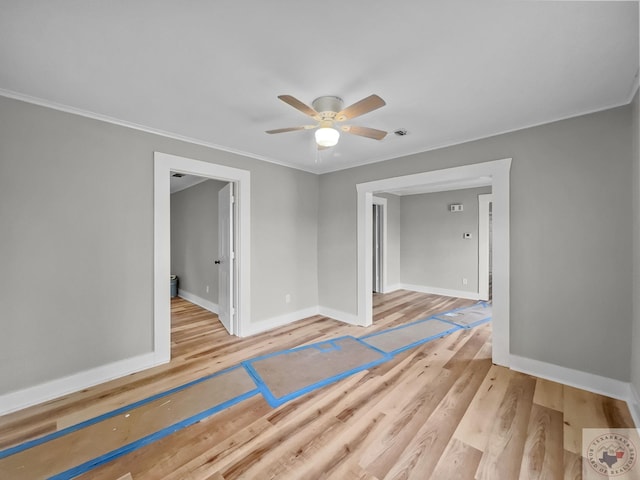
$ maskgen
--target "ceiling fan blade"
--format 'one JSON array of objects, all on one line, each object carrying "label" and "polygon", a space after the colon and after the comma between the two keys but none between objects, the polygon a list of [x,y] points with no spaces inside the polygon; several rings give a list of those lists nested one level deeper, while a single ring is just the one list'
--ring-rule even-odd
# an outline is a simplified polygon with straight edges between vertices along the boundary
[{"label": "ceiling fan blade", "polygon": [[304,126],[292,127],[269,130],[265,132],[268,134],[273,134],[289,132],[293,131],[306,130],[312,129],[317,127],[317,125],[306,125]]},{"label": "ceiling fan blade", "polygon": [[387,134],[387,132],[373,128],[356,126],[344,126],[340,128],[346,132],[352,134],[369,138],[377,140],[382,140]]},{"label": "ceiling fan blade", "polygon": [[309,116],[314,118],[320,115],[313,108],[309,106],[292,96],[288,95],[279,95],[278,98],[289,105],[297,109],[303,113]]},{"label": "ceiling fan blade", "polygon": [[342,121],[355,118],[370,112],[387,104],[382,98],[374,94],[359,101],[344,109],[336,114],[336,121]]}]

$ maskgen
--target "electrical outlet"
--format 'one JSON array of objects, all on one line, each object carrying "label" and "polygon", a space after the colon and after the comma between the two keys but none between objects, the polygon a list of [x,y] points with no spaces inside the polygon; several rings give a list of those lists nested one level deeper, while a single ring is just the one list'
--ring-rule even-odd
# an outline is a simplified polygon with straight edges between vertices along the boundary
[{"label": "electrical outlet", "polygon": [[469,284],[468,283],[468,279],[467,278],[463,278],[462,280],[462,284],[465,285]]},{"label": "electrical outlet", "polygon": [[290,294],[286,294],[285,297],[285,303],[287,303],[287,304],[291,302],[291,296]]}]

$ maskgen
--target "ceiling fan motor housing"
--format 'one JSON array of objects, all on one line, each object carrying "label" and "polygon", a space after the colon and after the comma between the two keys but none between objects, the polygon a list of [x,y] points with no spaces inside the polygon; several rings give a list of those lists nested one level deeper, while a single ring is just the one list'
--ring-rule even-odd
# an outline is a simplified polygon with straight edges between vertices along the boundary
[{"label": "ceiling fan motor housing", "polygon": [[316,99],[312,102],[312,106],[316,112],[320,113],[321,119],[325,119],[332,118],[336,115],[334,114],[343,110],[343,100],[336,96],[323,96]]}]

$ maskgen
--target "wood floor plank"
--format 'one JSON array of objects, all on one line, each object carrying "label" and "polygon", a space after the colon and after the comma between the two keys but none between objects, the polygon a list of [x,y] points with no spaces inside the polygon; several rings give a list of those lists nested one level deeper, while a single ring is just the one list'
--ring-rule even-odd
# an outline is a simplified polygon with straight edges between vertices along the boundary
[{"label": "wood floor plank", "polygon": [[[616,428],[634,426],[624,402],[514,372],[491,364],[491,323],[425,343],[395,356],[392,360],[306,394],[273,410],[261,396],[255,396],[89,471],[77,478],[81,480],[166,480],[296,479],[375,480],[402,478],[449,480],[458,478],[504,480],[519,478],[581,479],[581,428],[606,426]],[[249,358],[345,335],[359,336],[394,327],[450,309],[471,305],[473,301],[399,290],[390,294],[374,295],[374,324],[367,330],[318,315],[246,339],[229,336],[215,315],[179,298],[172,300],[172,358],[170,363],[71,394],[0,418],[0,449],[31,440],[235,365]],[[26,462],[42,463],[45,457],[25,455]],[[0,461],[0,479],[9,478]],[[73,458],[72,450],[64,453]]]},{"label": "wood floor plank", "polygon": [[459,359],[455,368],[462,369],[451,388],[426,421],[420,427],[407,447],[398,458],[386,477],[391,478],[399,478],[420,479],[429,478],[438,461],[448,444],[459,422],[470,403],[478,388],[491,366],[491,360],[482,354],[467,363],[463,370]]},{"label": "wood floor plank", "polygon": [[480,451],[484,451],[488,440],[493,421],[509,384],[513,372],[506,368],[493,365],[485,378],[471,404],[454,433],[454,437]]},{"label": "wood floor plank", "polygon": [[528,375],[515,373],[510,381],[493,423],[493,427],[489,436],[486,449],[484,453],[478,469],[477,476],[478,480],[513,479],[518,478],[525,444],[527,430],[532,406],[536,380]]},{"label": "wood floor plank", "polygon": [[574,453],[564,449],[563,455],[564,459],[564,469],[562,478],[565,480],[582,480],[582,470],[583,466],[582,461],[582,455]]},{"label": "wood floor plank", "polygon": [[438,461],[431,477],[432,479],[463,480],[469,480],[474,478],[477,469],[482,456],[482,452],[461,441],[456,438],[452,438]]},{"label": "wood floor plank", "polygon": [[527,430],[527,434],[520,471],[520,480],[549,480],[562,479],[563,463],[563,416],[561,412],[533,403]]},{"label": "wood floor plank", "polygon": [[564,390],[563,385],[559,383],[544,379],[538,378],[536,381],[536,387],[533,402],[538,405],[562,412],[564,405],[564,398],[563,394]]}]

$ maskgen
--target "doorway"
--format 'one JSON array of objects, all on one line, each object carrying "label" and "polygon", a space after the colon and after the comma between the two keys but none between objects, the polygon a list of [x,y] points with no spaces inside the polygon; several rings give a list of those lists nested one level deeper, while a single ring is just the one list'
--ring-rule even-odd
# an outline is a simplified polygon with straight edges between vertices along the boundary
[{"label": "doorway", "polygon": [[171,322],[170,317],[170,290],[168,286],[170,275],[170,172],[178,172],[230,182],[234,185],[237,221],[234,228],[236,250],[233,272],[235,313],[231,320],[231,327],[235,335],[243,336],[250,318],[250,172],[235,168],[186,158],[155,151],[154,156],[154,335],[154,355],[156,364],[169,362],[171,356],[170,341]]},{"label": "doorway", "polygon": [[234,183],[215,180],[210,178],[172,172],[170,177],[171,193],[171,274],[177,276],[175,281],[179,283],[178,291],[172,291],[173,295],[177,294],[184,299],[216,314],[224,327],[230,334],[234,333],[231,319],[233,315],[235,286],[233,281],[234,275],[233,265],[235,209],[232,190]]},{"label": "doorway", "polygon": [[493,363],[505,366],[510,366],[509,340],[510,336],[509,319],[509,178],[511,158],[504,159],[379,180],[356,185],[357,191],[357,203],[358,299],[358,325],[369,327],[372,323],[372,298],[370,291],[372,280],[371,250],[372,246],[372,218],[373,193],[425,185],[434,185],[451,186],[474,179],[488,178],[493,191],[493,293]]},{"label": "doorway", "polygon": [[479,214],[478,221],[478,292],[481,300],[489,301],[492,297],[492,210],[493,194],[482,194],[478,196],[478,210]]},{"label": "doorway", "polygon": [[372,214],[372,243],[372,293],[385,293],[387,290],[386,254],[387,240],[387,202],[386,198],[378,197],[373,197]]}]

